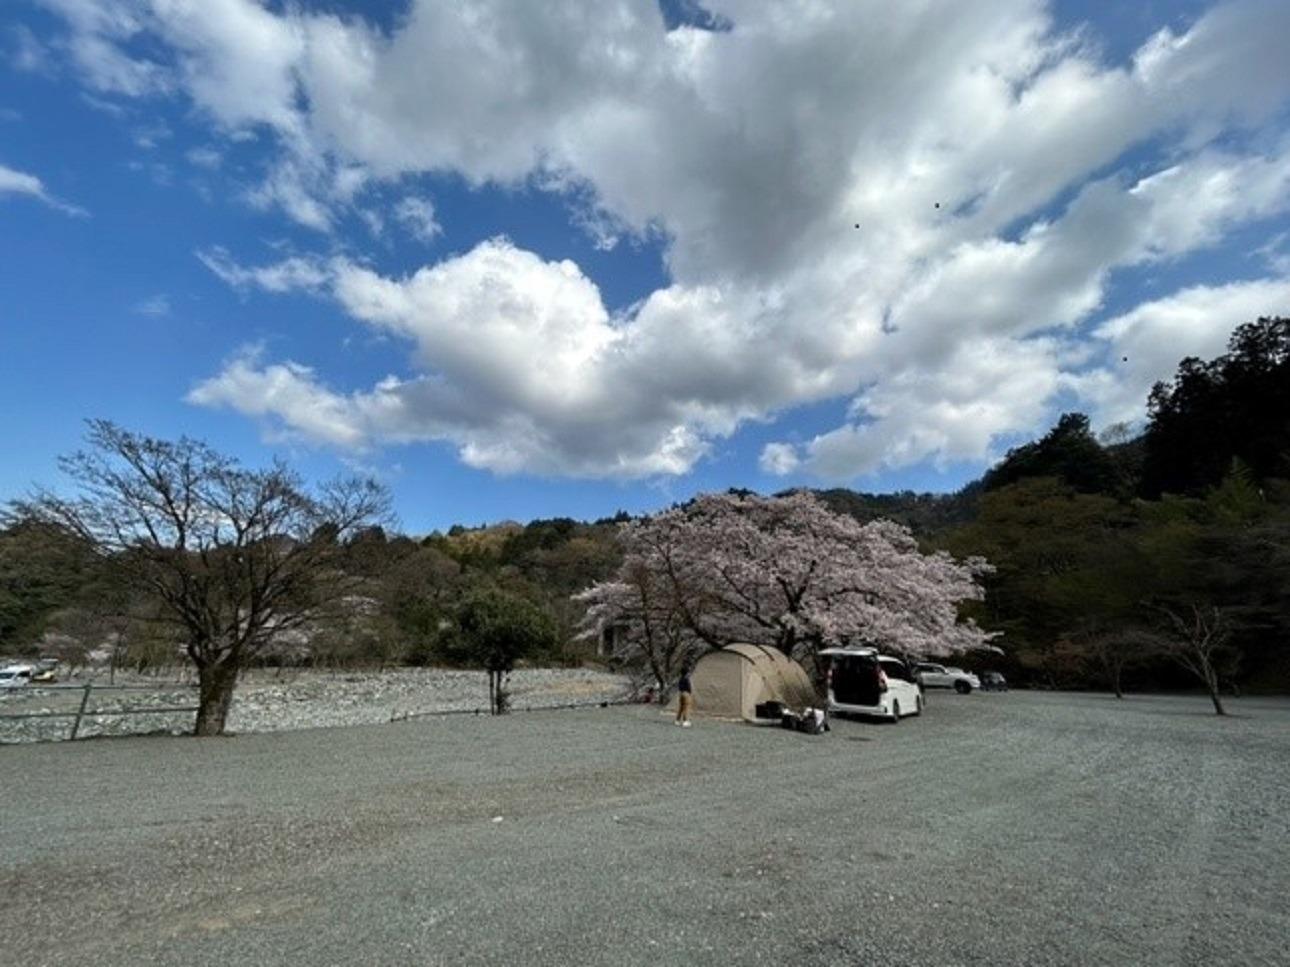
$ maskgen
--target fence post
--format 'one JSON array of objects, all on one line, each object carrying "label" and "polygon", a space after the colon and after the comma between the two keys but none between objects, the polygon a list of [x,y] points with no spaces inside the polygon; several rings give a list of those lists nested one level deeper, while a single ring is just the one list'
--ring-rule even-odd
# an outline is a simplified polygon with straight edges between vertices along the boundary
[{"label": "fence post", "polygon": [[69,740],[75,740],[87,705],[92,687],[92,682],[86,681],[82,698],[70,735]]}]

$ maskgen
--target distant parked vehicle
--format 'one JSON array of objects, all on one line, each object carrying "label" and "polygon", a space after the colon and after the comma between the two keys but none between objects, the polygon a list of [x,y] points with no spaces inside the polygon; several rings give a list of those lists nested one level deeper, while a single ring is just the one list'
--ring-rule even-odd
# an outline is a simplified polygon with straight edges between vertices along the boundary
[{"label": "distant parked vehicle", "polygon": [[915,666],[917,681],[925,688],[952,688],[960,694],[967,694],[981,687],[981,683],[977,676],[956,667],[930,663],[920,663]]},{"label": "distant parked vehicle", "polygon": [[998,672],[992,671],[988,671],[981,674],[980,679],[980,688],[984,691],[1008,691],[1008,685],[1005,676]]},{"label": "distant parked vehicle", "polygon": [[32,679],[32,669],[28,666],[10,666],[0,669],[0,689],[6,689],[22,687],[29,685]]},{"label": "distant parked vehicle", "polygon": [[904,661],[895,657],[880,655],[874,648],[828,648],[818,653],[829,660],[827,675],[828,712],[870,716],[897,722],[903,717],[922,714],[923,701],[914,675]]}]

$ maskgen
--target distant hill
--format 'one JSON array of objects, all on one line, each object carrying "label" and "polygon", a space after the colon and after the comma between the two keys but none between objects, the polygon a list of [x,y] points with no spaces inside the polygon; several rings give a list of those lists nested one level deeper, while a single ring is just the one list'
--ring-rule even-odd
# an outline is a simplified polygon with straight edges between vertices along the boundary
[{"label": "distant hill", "polygon": [[975,481],[955,493],[949,494],[916,493],[908,491],[891,494],[871,494],[842,488],[814,491],[828,507],[837,513],[848,514],[863,522],[884,518],[906,525],[917,535],[925,536],[975,519],[978,499],[983,487],[979,481]]}]

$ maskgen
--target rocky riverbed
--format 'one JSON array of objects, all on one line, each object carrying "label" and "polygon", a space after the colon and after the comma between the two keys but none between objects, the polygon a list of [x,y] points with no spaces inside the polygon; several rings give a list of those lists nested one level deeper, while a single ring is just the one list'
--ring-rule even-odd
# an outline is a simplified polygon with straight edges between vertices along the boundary
[{"label": "rocky riverbed", "polygon": [[[269,732],[319,727],[383,723],[431,713],[486,711],[488,706],[487,676],[482,671],[424,668],[362,672],[343,672],[251,670],[241,679],[229,714],[228,731],[235,733]],[[77,737],[191,731],[193,712],[160,712],[127,716],[110,714],[117,708],[170,708],[196,704],[196,690],[173,676],[164,679],[117,674],[115,684],[133,686],[127,690],[107,689],[107,675],[95,676],[88,710]],[[517,669],[509,683],[512,706],[516,710],[621,700],[631,687],[626,677],[588,669]],[[4,719],[5,715],[45,712],[75,712],[81,702],[86,677],[64,681],[65,688],[28,687],[0,693],[0,743],[65,739],[74,722],[71,717]]]}]

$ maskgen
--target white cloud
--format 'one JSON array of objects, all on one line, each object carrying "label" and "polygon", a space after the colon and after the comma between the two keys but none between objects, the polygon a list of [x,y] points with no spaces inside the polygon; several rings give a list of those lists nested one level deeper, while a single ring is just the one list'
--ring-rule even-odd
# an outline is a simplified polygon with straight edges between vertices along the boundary
[{"label": "white cloud", "polygon": [[[238,379],[202,398],[282,421],[297,433],[349,446],[398,439],[450,439],[473,466],[596,475],[685,472],[720,436],[803,403],[852,396],[856,416],[801,447],[773,443],[764,464],[842,477],[925,460],[984,459],[999,436],[1038,427],[1057,392],[1091,385],[1079,333],[1102,308],[1116,270],[1162,263],[1219,243],[1233,230],[1286,212],[1290,151],[1276,132],[1290,94],[1282,41],[1290,32],[1290,6],[1280,0],[1237,0],[1215,6],[1184,31],[1161,30],[1124,64],[1112,64],[1054,26],[1042,0],[884,4],[845,0],[728,0],[711,6],[733,30],[666,29],[655,0],[608,0],[594,9],[508,0],[415,0],[391,31],[289,5],[278,11],[244,0],[48,0],[68,17],[72,52],[96,89],[126,94],[181,88],[225,134],[257,130],[278,147],[269,174],[247,197],[313,228],[331,232],[371,185],[451,172],[471,184],[524,184],[566,193],[579,224],[606,245],[629,235],[665,238],[669,283],[617,318],[581,269],[495,240],[400,279],[350,261],[298,259],[254,270],[208,252],[211,268],[239,287],[326,289],[356,318],[408,341],[414,374],[358,393],[334,393],[323,376],[300,366],[239,360]],[[433,237],[438,224],[429,205],[412,219],[406,200],[392,214]],[[146,32],[165,52],[145,61],[126,42]],[[302,400],[325,401],[332,432],[299,410]],[[1131,149],[1145,146],[1158,161],[1145,178]]]},{"label": "white cloud", "polygon": [[44,199],[46,195],[41,180],[35,176],[2,166],[0,166],[0,193],[10,193],[25,194]]},{"label": "white cloud", "polygon": [[954,461],[986,462],[991,459],[993,442],[1002,434],[1038,430],[1047,415],[1047,402],[1065,382],[1060,365],[1062,345],[1050,339],[1001,339],[959,343],[941,367],[910,367],[879,382],[856,398],[852,408],[857,421],[816,437],[803,447],[802,462],[809,471],[823,478],[841,480],[886,469],[906,467],[933,457],[940,467]]},{"label": "white cloud", "polygon": [[[312,371],[295,363],[276,364],[257,369],[258,353],[251,351],[234,358],[217,377],[203,382],[188,394],[187,401],[201,405],[233,405],[246,414],[256,416],[272,414],[285,420],[291,428],[315,440],[321,440],[338,446],[354,448],[361,447],[366,438],[360,415],[354,411],[351,401],[318,387],[314,381]],[[362,406],[362,397],[358,397],[358,405]]]},{"label": "white cloud", "polygon": [[186,159],[195,166],[209,170],[219,169],[223,161],[223,156],[219,151],[213,148],[200,146],[192,148],[185,152]]},{"label": "white cloud", "polygon": [[70,35],[64,44],[71,58],[93,88],[98,92],[136,97],[173,90],[174,82],[167,66],[154,60],[132,56],[124,48],[153,25],[147,11],[151,4],[135,0],[38,0],[64,17],[70,29]]},{"label": "white cloud", "polygon": [[64,202],[49,193],[39,177],[0,165],[0,197],[10,194],[23,195],[34,198],[54,209],[74,217],[88,217],[88,212],[81,207]]},{"label": "white cloud", "polygon": [[395,207],[394,212],[395,216],[415,238],[427,243],[432,241],[443,233],[443,229],[437,220],[434,205],[430,199],[414,196],[405,196]]},{"label": "white cloud", "polygon": [[759,466],[763,472],[780,476],[791,473],[797,469],[800,464],[800,458],[792,445],[784,443],[772,443],[765,446],[759,458]]},{"label": "white cloud", "polygon": [[172,132],[166,124],[156,124],[137,129],[133,135],[134,144],[145,150],[152,150],[156,148],[163,142],[172,137]]},{"label": "white cloud", "polygon": [[331,210],[318,196],[316,188],[321,173],[309,165],[288,157],[278,163],[260,185],[246,192],[245,197],[253,206],[262,210],[278,207],[299,224],[323,232],[331,230],[333,218]]},{"label": "white cloud", "polygon": [[196,257],[222,280],[237,289],[256,287],[269,292],[282,293],[297,289],[318,290],[329,280],[329,272],[323,263],[316,259],[301,257],[292,257],[270,266],[255,268],[244,267],[233,261],[224,249],[217,247],[210,250],[197,252]]},{"label": "white cloud", "polygon": [[8,59],[9,66],[16,70],[29,73],[48,74],[53,72],[54,59],[48,47],[39,40],[27,26],[20,24],[10,28],[10,49]]},{"label": "white cloud", "polygon": [[[387,379],[370,392],[343,396],[324,389],[311,372],[297,365],[258,367],[243,357],[193,393],[195,403],[228,405],[251,415],[275,415],[290,431],[335,444],[356,445],[373,440],[443,439],[455,443],[464,462],[500,472],[574,473],[593,476],[629,476],[684,472],[706,447],[685,416],[662,401],[648,414],[616,392],[611,373],[623,334],[613,326],[597,289],[572,262],[547,262],[498,238],[405,279],[390,279],[344,259],[334,259],[324,267],[294,259],[256,270],[234,266],[222,253],[202,259],[228,282],[277,290],[316,287],[322,278],[346,312],[372,326],[412,342],[416,367],[429,376],[411,380]],[[617,411],[630,408],[630,424]]]}]

